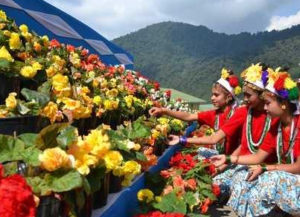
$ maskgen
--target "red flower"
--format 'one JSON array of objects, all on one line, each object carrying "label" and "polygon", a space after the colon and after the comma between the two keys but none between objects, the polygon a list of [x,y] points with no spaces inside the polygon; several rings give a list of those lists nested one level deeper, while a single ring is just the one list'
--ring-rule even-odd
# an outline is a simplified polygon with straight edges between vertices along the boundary
[{"label": "red flower", "polygon": [[166,90],[165,93],[168,98],[172,97],[171,96],[171,90]]},{"label": "red flower", "polygon": [[285,78],[289,77],[288,76],[287,74],[282,74],[284,75],[280,75],[276,82],[275,81],[274,87],[276,91],[278,91],[285,88],[284,87]]},{"label": "red flower", "polygon": [[160,84],[159,83],[155,81],[154,84],[154,86],[155,90],[159,90],[160,86]]},{"label": "red flower", "polygon": [[81,52],[81,56],[86,56],[89,52],[89,50],[87,49],[83,49]]},{"label": "red flower", "polygon": [[69,43],[66,47],[68,52],[74,52],[75,51],[75,47],[73,45],[69,45]]},{"label": "red flower", "polygon": [[57,48],[61,47],[61,44],[55,39],[54,39],[50,41],[50,45],[48,45],[52,48]]},{"label": "red flower", "polygon": [[25,180],[22,176],[16,174],[5,178],[0,178],[0,200],[1,204],[0,209],[0,217],[34,217],[36,214],[36,209],[33,194],[30,186],[28,186]]},{"label": "red flower", "polygon": [[197,183],[195,179],[193,177],[192,179],[188,179],[185,184],[186,186],[187,187],[191,189],[191,190],[195,190],[197,186]]},{"label": "red flower", "polygon": [[207,213],[209,206],[208,205],[204,205],[202,206],[201,207],[201,214],[203,214]]},{"label": "red flower", "polygon": [[217,197],[220,195],[221,191],[219,186],[215,184],[212,185],[212,190],[213,194]]},{"label": "red flower", "polygon": [[238,86],[239,85],[239,81],[237,76],[233,75],[232,74],[229,78],[229,82],[230,86],[234,88]]},{"label": "red flower", "polygon": [[210,164],[208,168],[209,175],[210,174],[212,175],[216,173],[216,168],[214,164]]}]

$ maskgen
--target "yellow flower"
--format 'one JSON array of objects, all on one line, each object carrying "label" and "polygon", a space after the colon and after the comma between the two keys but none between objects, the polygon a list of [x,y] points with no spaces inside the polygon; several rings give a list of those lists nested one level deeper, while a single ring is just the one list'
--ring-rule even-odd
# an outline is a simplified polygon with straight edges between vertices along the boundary
[{"label": "yellow flower", "polygon": [[177,119],[174,119],[170,121],[172,122],[170,123],[175,124],[181,127],[182,129],[183,127],[183,122],[181,120]]},{"label": "yellow flower", "polygon": [[99,83],[98,79],[93,79],[92,85],[94,88],[99,86],[99,85],[100,81]]},{"label": "yellow flower", "polygon": [[140,150],[141,146],[140,144],[136,143],[135,144],[133,148],[133,150],[138,151]]},{"label": "yellow flower", "polygon": [[42,168],[48,171],[54,171],[60,168],[71,168],[72,166],[72,162],[68,155],[65,151],[58,147],[54,147],[56,148],[45,149],[43,153],[39,155],[39,159]]},{"label": "yellow flower", "polygon": [[85,138],[86,143],[88,144],[91,150],[91,153],[96,156],[97,156],[98,159],[102,159],[104,156],[110,149],[111,144],[110,143],[109,138],[105,131],[101,129],[102,130],[92,130]]},{"label": "yellow flower", "polygon": [[48,42],[49,40],[48,36],[47,35],[43,35],[45,36],[42,36],[42,40],[45,42]]},{"label": "yellow flower", "polygon": [[129,96],[125,96],[124,99],[126,103],[126,106],[129,108],[133,107],[132,106],[133,100],[133,96],[131,95],[127,95]]},{"label": "yellow flower", "polygon": [[101,84],[101,88],[103,89],[107,87],[108,83],[106,79],[103,79],[100,84]]},{"label": "yellow flower", "polygon": [[140,173],[141,171],[141,165],[135,161],[126,161],[124,165],[122,166],[123,174],[126,175],[136,175]]},{"label": "yellow flower", "polygon": [[6,106],[9,110],[11,110],[15,109],[17,105],[17,101],[15,97],[17,96],[17,93],[13,92],[11,93],[8,94],[10,95],[6,98],[5,102]]},{"label": "yellow flower", "polygon": [[0,23],[0,28],[1,30],[5,28],[6,24],[4,23]]},{"label": "yellow flower", "polygon": [[57,74],[52,77],[52,85],[54,89],[54,92],[59,96],[70,96],[71,92],[71,88],[69,82],[69,80],[67,76],[63,76],[62,74]]},{"label": "yellow flower", "polygon": [[244,71],[241,75],[241,77],[242,77],[247,81],[253,82],[253,83],[261,79],[262,70],[262,66],[259,65],[259,63],[255,65],[253,64]]},{"label": "yellow flower", "polygon": [[93,103],[99,106],[101,104],[102,100],[100,96],[95,96],[93,99]]},{"label": "yellow flower", "polygon": [[137,195],[137,197],[139,201],[149,203],[154,200],[154,194],[151,190],[147,189],[143,189],[139,190],[139,191]]},{"label": "yellow flower", "polygon": [[4,118],[7,117],[8,113],[8,111],[4,109],[0,109],[0,118]]},{"label": "yellow flower", "polygon": [[57,119],[58,121],[62,119],[63,117],[62,113],[58,110],[58,108],[57,104],[53,103],[54,102],[49,102],[41,111],[41,115],[46,117],[49,118],[51,123],[54,123]]},{"label": "yellow flower", "polygon": [[22,25],[21,24],[19,28],[22,33],[27,33],[28,32],[28,28],[27,25],[23,24]]},{"label": "yellow flower", "polygon": [[106,91],[106,96],[110,98],[114,98],[117,97],[118,93],[118,90],[114,88],[113,89]]},{"label": "yellow flower", "polygon": [[5,12],[2,10],[0,10],[0,19],[4,21],[7,21],[7,17]]},{"label": "yellow flower", "polygon": [[72,52],[70,53],[70,57],[69,59],[72,64],[76,67],[80,67],[81,63],[80,57],[79,57],[78,53],[74,52]]},{"label": "yellow flower", "polygon": [[284,88],[288,89],[289,90],[297,86],[296,84],[292,79],[288,77],[288,78],[285,79],[284,84]]},{"label": "yellow flower", "polygon": [[34,62],[32,65],[32,68],[36,71],[44,69],[43,68],[43,66],[38,62]]},{"label": "yellow flower", "polygon": [[80,174],[84,175],[88,175],[90,172],[90,168],[91,166],[95,166],[98,162],[97,158],[95,156],[88,154],[84,154],[77,158],[75,156],[75,167]]},{"label": "yellow flower", "polygon": [[222,69],[221,74],[221,78],[226,79],[229,77],[229,74],[227,69],[223,68]]},{"label": "yellow flower", "polygon": [[238,86],[234,88],[234,93],[235,95],[239,95],[242,91],[241,87],[239,86]]},{"label": "yellow flower", "polygon": [[110,87],[115,88],[117,85],[117,80],[114,78],[110,80]]},{"label": "yellow flower", "polygon": [[155,201],[159,203],[160,201],[161,203],[162,197],[161,196],[155,196]]},{"label": "yellow flower", "polygon": [[21,47],[22,43],[21,41],[18,33],[12,32],[10,36],[9,43],[9,45],[10,49],[15,50],[15,49],[19,49]]},{"label": "yellow flower", "polygon": [[36,75],[37,71],[35,70],[34,69],[32,66],[24,66],[23,68],[22,66],[20,73],[23,77],[28,78],[32,78]]},{"label": "yellow flower", "polygon": [[5,36],[10,37],[11,33],[9,30],[4,30],[3,33]]},{"label": "yellow flower", "polygon": [[169,122],[169,120],[170,119],[166,118],[160,117],[162,118],[158,118],[158,122],[163,125],[166,124],[170,123]]},{"label": "yellow flower", "polygon": [[154,129],[151,130],[152,136],[152,138],[156,139],[157,138],[160,136],[160,132],[158,130]]},{"label": "yellow flower", "polygon": [[120,101],[110,100],[106,99],[104,102],[104,108],[107,110],[116,110],[118,108],[119,102]]},{"label": "yellow flower", "polygon": [[104,158],[105,166],[108,172],[109,171],[116,169],[119,165],[120,166],[123,160],[123,156],[119,153],[121,152],[115,151],[109,151],[109,152],[105,154]]},{"label": "yellow flower", "polygon": [[0,58],[6,59],[7,60],[11,62],[15,61],[14,60],[10,54],[7,50],[5,46],[2,46],[0,50]]},{"label": "yellow flower", "polygon": [[50,67],[46,69],[46,73],[48,78],[53,77],[57,72],[55,67],[54,66],[50,66]]}]

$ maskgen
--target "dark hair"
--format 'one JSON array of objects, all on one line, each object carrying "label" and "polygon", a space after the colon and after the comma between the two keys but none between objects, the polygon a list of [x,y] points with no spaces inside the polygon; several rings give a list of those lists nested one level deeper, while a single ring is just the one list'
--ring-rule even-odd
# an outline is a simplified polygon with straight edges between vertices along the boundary
[{"label": "dark hair", "polygon": [[283,104],[287,102],[289,107],[292,114],[297,110],[297,108],[296,104],[292,103],[291,102],[276,95],[276,97],[277,101],[281,104]]}]

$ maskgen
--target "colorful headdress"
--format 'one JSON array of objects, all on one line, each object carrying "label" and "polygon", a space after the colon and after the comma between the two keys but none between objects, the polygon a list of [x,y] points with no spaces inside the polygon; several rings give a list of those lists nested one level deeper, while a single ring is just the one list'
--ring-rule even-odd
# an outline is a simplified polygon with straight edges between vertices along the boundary
[{"label": "colorful headdress", "polygon": [[279,72],[281,68],[279,68],[275,70],[275,72],[269,74],[269,76],[266,88],[269,91],[275,94],[283,99],[288,100],[293,103],[297,103],[298,101],[299,93],[297,85],[295,81],[293,81],[289,73],[287,72]]},{"label": "colorful headdress", "polygon": [[245,83],[249,83],[253,85],[259,89],[263,90],[265,86],[262,79],[264,74],[266,75],[265,71],[263,71],[263,66],[259,63],[255,64],[253,64],[242,72],[241,75],[241,76],[244,80]]},{"label": "colorful headdress", "polygon": [[221,78],[216,82],[219,83],[221,85],[235,97],[237,95],[241,93],[241,87],[239,85],[239,80],[237,76],[230,73],[227,69],[223,68],[221,72]]}]

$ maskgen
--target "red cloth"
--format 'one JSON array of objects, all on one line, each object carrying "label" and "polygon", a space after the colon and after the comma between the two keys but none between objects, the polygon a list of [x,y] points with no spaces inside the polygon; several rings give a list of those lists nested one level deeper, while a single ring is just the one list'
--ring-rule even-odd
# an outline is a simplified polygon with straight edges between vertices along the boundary
[{"label": "red cloth", "polygon": [[[231,106],[227,106],[224,110],[224,111],[215,110],[211,110],[203,112],[199,112],[198,115],[198,120],[199,124],[203,124],[207,125],[212,128],[214,128],[216,117],[217,119],[217,115],[219,115],[219,128],[220,128],[224,125],[227,120],[228,117],[231,110]],[[225,154],[231,154],[239,145],[241,132],[241,128],[239,131],[237,130],[236,136],[232,137],[230,136],[226,136],[225,150]],[[239,109],[235,109],[234,112],[237,110]]]},{"label": "red cloth", "polygon": [[[266,140],[269,142],[264,143],[260,148],[267,152],[272,154],[276,154],[277,142],[277,137],[279,121],[277,121],[276,125],[273,126],[274,130],[272,130],[272,133],[268,134]],[[295,161],[300,155],[300,125],[299,116],[295,116],[294,119],[296,126],[297,133],[293,149],[294,159]],[[289,148],[289,144],[290,134],[291,128],[289,127],[284,128],[286,129],[282,128],[283,146],[283,155],[282,157],[286,154]],[[283,163],[287,160],[283,158]]]},{"label": "red cloth", "polygon": [[[244,106],[237,109],[233,116],[225,123],[221,128],[225,134],[229,137],[235,137],[238,130],[242,127],[241,146],[240,155],[245,155],[252,154],[248,147],[248,144],[246,136],[246,121],[248,112],[248,108]],[[265,111],[258,111],[252,110],[252,138],[255,143],[260,139],[265,123],[267,115]],[[276,136],[272,138],[272,134],[274,134],[274,129],[276,134],[275,126],[278,121],[278,118],[273,118],[271,122],[271,127],[269,131],[262,142],[261,147],[264,143],[273,144],[276,140]],[[273,163],[271,162],[276,162],[276,155],[271,154],[265,162]],[[270,140],[266,140],[267,136]]]}]

